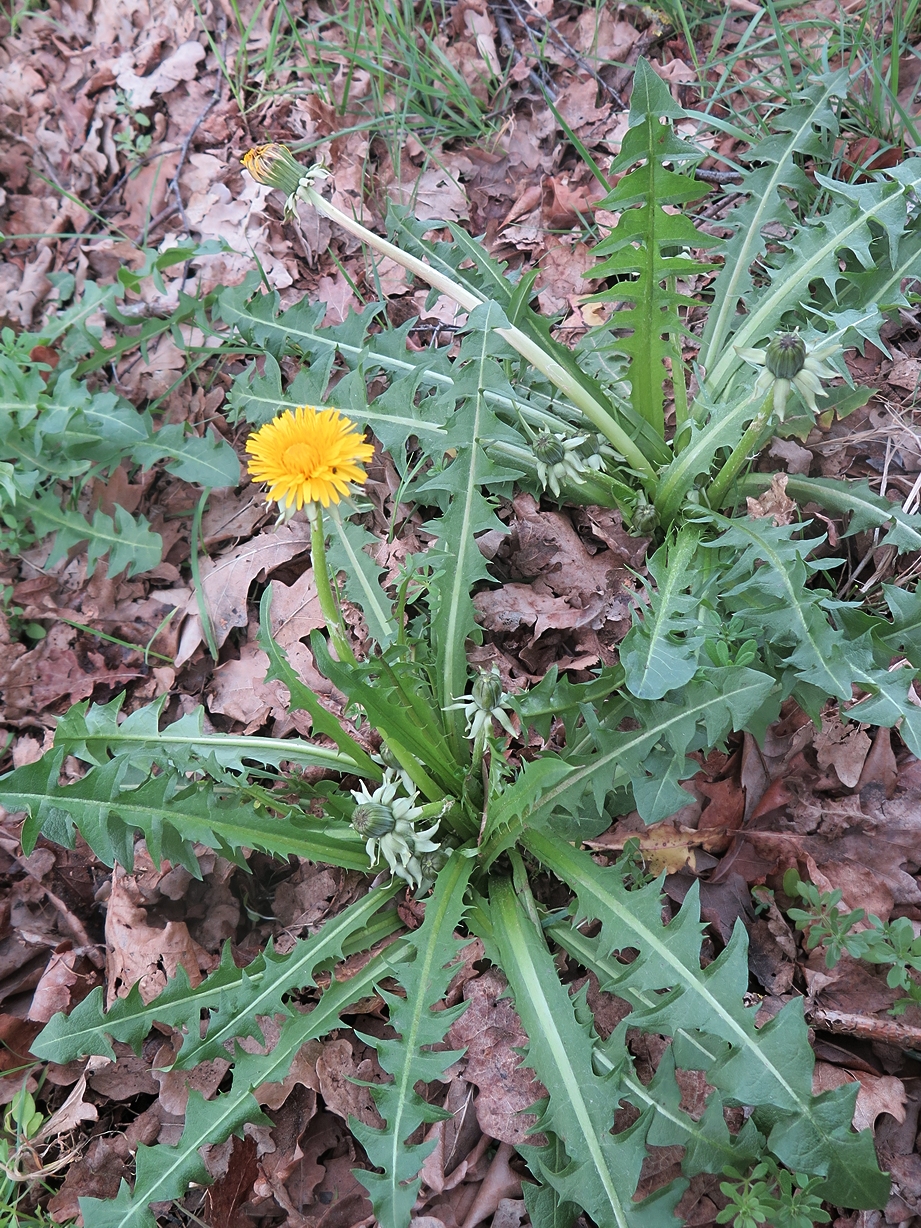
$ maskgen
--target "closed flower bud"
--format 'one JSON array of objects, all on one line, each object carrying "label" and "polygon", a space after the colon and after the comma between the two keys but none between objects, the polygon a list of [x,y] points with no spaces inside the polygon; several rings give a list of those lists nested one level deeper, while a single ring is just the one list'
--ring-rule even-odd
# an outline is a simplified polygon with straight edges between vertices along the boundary
[{"label": "closed flower bud", "polygon": [[801,371],[805,364],[807,353],[805,344],[796,331],[779,334],[767,347],[765,353],[765,365],[770,374],[779,379],[793,380]]},{"label": "closed flower bud", "polygon": [[495,672],[481,674],[473,684],[472,693],[473,702],[483,711],[490,712],[499,705],[502,694],[501,680]]},{"label": "closed flower bud", "polygon": [[659,518],[655,506],[649,503],[639,503],[634,510],[632,520],[632,533],[637,536],[645,536],[655,531],[659,523]]},{"label": "closed flower bud", "polygon": [[425,853],[419,858],[421,868],[424,878],[433,882],[448,860],[448,851],[443,848],[439,848],[433,851]]},{"label": "closed flower bud", "polygon": [[354,829],[363,837],[374,839],[378,839],[393,831],[396,823],[394,816],[390,807],[382,803],[368,802],[356,807],[352,814],[351,823]]},{"label": "closed flower bud", "polygon": [[381,761],[385,767],[395,771],[401,771],[401,764],[387,743],[383,742],[378,753]]},{"label": "closed flower bud", "polygon": [[533,441],[533,450],[538,460],[549,467],[564,462],[566,452],[561,441],[549,432],[543,431]]},{"label": "closed flower bud", "polygon": [[243,155],[242,162],[252,177],[258,183],[279,189],[288,197],[296,193],[306,170],[294,159],[289,149],[283,145],[270,143],[255,147]]}]

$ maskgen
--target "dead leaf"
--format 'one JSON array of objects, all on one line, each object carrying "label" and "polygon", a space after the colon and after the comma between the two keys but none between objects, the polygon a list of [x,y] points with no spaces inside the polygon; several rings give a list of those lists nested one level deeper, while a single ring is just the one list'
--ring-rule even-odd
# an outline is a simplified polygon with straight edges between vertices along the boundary
[{"label": "dead leaf", "polygon": [[886,376],[887,381],[894,386],[914,393],[921,383],[921,359],[915,358],[907,358],[896,362]]},{"label": "dead leaf", "polygon": [[537,585],[507,584],[500,589],[479,593],[474,596],[474,604],[480,622],[491,631],[512,632],[523,626],[534,626],[534,641],[549,629],[569,629],[590,625],[603,607],[600,597],[586,609],[574,609],[566,599],[540,590]]},{"label": "dead leaf", "polygon": [[500,224],[499,229],[503,230],[506,226],[525,218],[529,214],[540,208],[543,196],[543,189],[541,184],[525,185],[523,192],[519,195],[514,204]]},{"label": "dead leaf", "polygon": [[55,1138],[59,1135],[70,1133],[83,1121],[94,1122],[98,1120],[98,1112],[96,1106],[84,1100],[87,1087],[86,1076],[82,1075],[64,1102],[44,1123],[39,1131],[33,1138],[34,1143],[38,1143]]},{"label": "dead leaf", "polygon": [[561,92],[556,101],[556,108],[569,125],[578,135],[582,135],[582,130],[607,118],[611,110],[610,104],[597,106],[598,86],[593,78],[587,77],[575,81]]},{"label": "dead leaf", "polygon": [[489,13],[485,0],[458,0],[452,10],[452,23],[455,31],[459,34],[466,31],[474,35],[478,52],[482,59],[494,76],[501,75],[501,67],[496,50],[495,41],[496,27]]},{"label": "dead leaf", "polygon": [[113,1040],[113,1048],[117,1059],[113,1061],[103,1056],[89,1058],[87,1069],[89,1085],[94,1092],[113,1101],[125,1101],[137,1096],[158,1096],[159,1086],[152,1073],[150,1055],[138,1055],[125,1043]]},{"label": "dead leaf", "polygon": [[[280,1081],[262,1084],[254,1090],[253,1094],[259,1104],[276,1111],[285,1103],[298,1084],[315,1093],[320,1091],[316,1067],[323,1046],[321,1041],[314,1040],[308,1042],[299,1049],[285,1078]],[[313,1098],[313,1112],[316,1107],[316,1096]]]},{"label": "dead leaf", "polygon": [[230,1153],[226,1170],[206,1191],[204,1204],[201,1211],[204,1222],[217,1228],[250,1228],[253,1220],[241,1212],[241,1207],[250,1198],[258,1173],[256,1158],[257,1144],[250,1136],[242,1139],[232,1135],[230,1142]]},{"label": "dead leaf", "polygon": [[807,475],[812,465],[813,455],[810,450],[799,445],[795,440],[775,438],[772,442],[769,451],[769,455],[775,456],[786,462],[788,473]]},{"label": "dead leaf", "polygon": [[[28,1014],[28,1019],[45,1024],[58,1012],[68,1012],[88,991],[97,979],[92,973],[82,950],[54,950],[34,992]],[[82,992],[75,996],[72,991],[76,985],[82,985]]]},{"label": "dead leaf", "polygon": [[625,529],[620,510],[589,506],[569,509],[572,523],[579,531],[580,538],[587,547],[586,537],[593,537],[604,543],[611,553],[611,560],[617,565],[638,571],[642,566],[651,538],[647,536],[634,536]]},{"label": "dead leaf", "polygon": [[[214,559],[203,559],[201,565],[202,587],[217,647],[222,645],[234,627],[246,626],[249,617],[248,598],[250,585],[256,580],[310,547],[310,530],[306,522],[292,522],[262,534]],[[164,590],[157,596],[166,603],[178,605],[187,618],[174,664],[178,667],[188,661],[204,637],[194,591],[177,594],[175,590]]]},{"label": "dead leaf", "polygon": [[56,1223],[68,1223],[80,1215],[79,1199],[85,1197],[104,1199],[115,1199],[121,1183],[128,1175],[128,1162],[130,1158],[130,1146],[124,1135],[109,1134],[91,1139],[84,1154],[77,1157],[68,1169],[61,1189],[48,1202],[48,1213]]},{"label": "dead leaf", "polygon": [[119,997],[124,997],[134,984],[138,984],[141,996],[145,1003],[153,1000],[163,989],[168,978],[174,976],[179,965],[184,968],[193,987],[198,985],[202,978],[200,962],[207,966],[209,962],[207,954],[194,943],[184,922],[168,921],[159,929],[149,923],[146,910],[140,906],[140,896],[133,877],[117,866],[113,876],[111,893],[107,902],[105,930],[107,943],[107,1009]]},{"label": "dead leaf", "polygon": [[355,1061],[352,1043],[344,1038],[325,1042],[316,1063],[316,1071],[320,1090],[327,1108],[336,1113],[346,1121],[352,1115],[364,1124],[380,1129],[385,1124],[377,1110],[369,1089],[357,1084],[354,1079],[365,1082],[378,1081],[379,1069],[371,1060]]},{"label": "dead leaf", "polygon": [[[550,247],[540,262],[540,270],[535,286],[538,291],[538,301],[542,312],[547,315],[555,315],[569,308],[572,298],[590,293],[596,283],[586,279],[581,275],[595,264],[587,245],[580,243],[571,244],[559,243]],[[553,229],[564,229],[571,214],[560,214],[551,225]]]},{"label": "dead leaf", "polygon": [[[172,1066],[181,1043],[180,1038],[174,1036],[175,1044],[165,1044],[156,1055],[152,1071],[153,1077],[159,1085],[159,1097],[161,1105],[165,1112],[175,1117],[185,1116],[190,1091],[194,1090],[200,1093],[204,1099],[212,1099],[231,1064],[229,1060],[217,1059],[200,1063],[190,1070],[177,1069]],[[167,1065],[171,1068],[165,1070],[160,1068]]]},{"label": "dead leaf", "polygon": [[7,301],[10,313],[15,315],[24,329],[28,331],[31,327],[34,312],[53,286],[46,276],[54,261],[54,248],[49,246],[40,250],[35,258],[25,266],[18,290]]},{"label": "dead leaf", "polygon": [[659,76],[673,87],[672,93],[676,93],[677,86],[697,84],[697,76],[694,68],[683,60],[676,58],[666,64],[662,64],[653,59],[649,62]]},{"label": "dead leaf", "polygon": [[[289,240],[277,244],[272,237],[277,224],[267,213],[267,202],[273,190],[245,176],[238,191],[232,192],[226,183],[216,180],[205,191],[192,193],[186,205],[186,217],[202,241],[216,240],[217,252],[196,257],[193,266],[198,274],[199,293],[208,293],[219,284],[236,286],[253,267],[253,256],[258,259],[268,283],[275,289],[281,290],[292,285],[296,264]],[[309,231],[311,216],[316,242],[327,248],[331,232],[327,223],[319,221],[315,211],[303,206]]]},{"label": "dead leaf", "polygon": [[279,924],[292,933],[305,936],[317,929],[321,922],[331,915],[339,901],[343,886],[343,872],[330,867],[303,861],[293,875],[280,884],[275,894],[274,911]]},{"label": "dead leaf", "polygon": [[350,311],[360,309],[360,305],[354,293],[353,284],[344,276],[340,270],[336,270],[336,276],[323,276],[318,280],[316,292],[317,300],[326,304],[326,313],[322,322],[322,327],[332,327],[341,323],[348,317]]},{"label": "dead leaf", "polygon": [[[501,1142],[479,1189],[473,1204],[463,1222],[462,1228],[473,1228],[487,1218],[494,1215],[503,1201],[517,1199],[521,1192],[521,1176],[510,1168],[509,1161],[515,1153],[511,1143]],[[521,1223],[519,1218],[516,1225]]]},{"label": "dead leaf", "polygon": [[856,788],[860,791],[871,785],[879,785],[883,790],[888,798],[895,793],[899,777],[898,767],[892,745],[891,729],[880,727],[874,733],[871,749],[865,761]]},{"label": "dead leaf", "polygon": [[797,512],[796,503],[786,495],[787,474],[779,473],[772,476],[770,488],[758,499],[746,498],[748,516],[752,518],[762,518],[773,517],[773,523],[777,526],[791,524]]},{"label": "dead leaf", "polygon": [[202,538],[206,547],[211,548],[220,542],[235,538],[239,539],[248,538],[256,527],[266,516],[267,509],[257,487],[248,485],[239,490],[229,486],[213,490],[209,499],[207,508],[202,519]]},{"label": "dead leaf", "polygon": [[170,333],[163,333],[147,351],[147,356],[132,354],[120,364],[119,375],[120,383],[130,397],[136,400],[161,398],[177,380],[187,364],[187,355],[177,346]]},{"label": "dead leaf", "polygon": [[584,841],[588,847],[599,850],[621,852],[628,840],[637,840],[643,857],[650,871],[656,874],[663,870],[672,875],[687,866],[694,870],[695,864],[694,849],[699,848],[711,852],[724,852],[731,838],[726,829],[704,828],[700,830],[676,825],[669,820],[643,828],[637,832],[625,830],[621,825],[616,825],[593,839]]},{"label": "dead leaf", "polygon": [[396,182],[387,189],[392,199],[400,204],[410,206],[419,220],[456,221],[469,218],[469,208],[465,191],[459,181],[443,168],[431,168],[421,173],[415,183]]},{"label": "dead leaf", "polygon": [[733,777],[711,781],[700,779],[695,781],[697,790],[710,800],[702,812],[698,825],[698,829],[716,828],[725,832],[735,830],[741,826],[744,813],[745,795],[740,782]]},{"label": "dead leaf", "polygon": [[179,82],[193,80],[197,74],[197,65],[205,56],[205,50],[198,41],[190,41],[182,44],[151,73],[146,76],[138,76],[134,70],[134,53],[127,53],[116,60],[113,67],[118,85],[128,93],[132,107],[139,109],[151,106],[154,93],[169,93]]},{"label": "dead leaf", "polygon": [[28,1021],[6,1013],[0,1015],[0,1075],[21,1070],[27,1071],[35,1060],[29,1052],[29,1046],[44,1026],[40,1023]]},{"label": "dead leaf", "polygon": [[874,1129],[877,1117],[882,1113],[888,1113],[900,1122],[904,1121],[907,1096],[905,1085],[900,1078],[884,1075],[873,1075],[863,1071],[852,1071],[820,1060],[815,1065],[813,1076],[813,1094],[817,1095],[856,1080],[860,1083],[852,1124],[856,1130]]},{"label": "dead leaf", "polygon": [[285,585],[278,581],[272,581],[271,624],[273,636],[279,645],[286,649],[308,637],[312,631],[324,627],[325,621],[319,602],[313,570],[309,568],[292,586]]},{"label": "dead leaf", "polygon": [[[289,726],[307,731],[310,719],[300,712],[289,716],[290,700],[288,689],[280,681],[265,681],[270,664],[268,656],[251,640],[242,646],[239,658],[224,663],[214,670],[207,694],[208,708],[212,713],[220,713],[242,723],[246,734],[253,733],[271,719],[289,722]],[[332,688],[316,669],[310,649],[296,641],[285,649],[289,663],[299,678],[317,694],[331,694]]]},{"label": "dead leaf", "polygon": [[605,6],[585,10],[578,16],[571,42],[591,60],[602,63],[608,62],[625,63],[632,48],[640,37],[640,32],[631,22],[617,18],[617,11]]},{"label": "dead leaf", "polygon": [[510,999],[502,996],[507,990],[507,984],[500,971],[490,969],[464,987],[464,998],[471,1004],[450,1029],[447,1040],[452,1049],[467,1049],[463,1075],[480,1090],[474,1106],[480,1127],[490,1137],[511,1144],[530,1142],[539,1146],[543,1136],[532,1134],[536,1116],[524,1112],[547,1094],[531,1069],[523,1064],[519,1049],[527,1045],[527,1039]]},{"label": "dead leaf", "polygon": [[871,746],[871,741],[868,735],[852,722],[842,722],[837,715],[823,715],[821,729],[813,739],[819,765],[824,771],[833,768],[838,778],[844,785],[853,788],[857,785]]},{"label": "dead leaf", "polygon": [[604,594],[609,587],[611,570],[618,564],[603,552],[589,553],[585,544],[574,530],[570,519],[563,512],[542,511],[532,495],[521,493],[513,499],[514,518],[511,525],[513,531],[511,561],[513,579],[542,577],[553,592],[560,596]]}]

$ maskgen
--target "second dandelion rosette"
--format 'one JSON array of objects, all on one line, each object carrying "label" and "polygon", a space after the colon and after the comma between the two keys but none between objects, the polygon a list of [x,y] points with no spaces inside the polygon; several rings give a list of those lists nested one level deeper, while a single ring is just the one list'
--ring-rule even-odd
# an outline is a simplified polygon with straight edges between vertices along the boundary
[{"label": "second dandelion rosette", "polygon": [[253,479],[269,486],[267,500],[278,503],[281,514],[286,519],[307,505],[318,504],[324,507],[337,503],[349,493],[350,483],[361,484],[367,479],[363,467],[373,456],[373,445],[366,443],[352,421],[334,409],[321,409],[305,406],[284,411],[249,437],[245,448],[251,457],[247,467]]}]

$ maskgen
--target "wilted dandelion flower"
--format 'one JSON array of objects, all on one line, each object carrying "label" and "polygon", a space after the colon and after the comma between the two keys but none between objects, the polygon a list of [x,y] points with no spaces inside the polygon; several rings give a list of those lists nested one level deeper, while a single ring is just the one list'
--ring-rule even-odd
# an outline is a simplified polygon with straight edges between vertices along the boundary
[{"label": "wilted dandelion flower", "polygon": [[353,423],[334,409],[320,410],[310,406],[285,411],[251,435],[245,449],[252,456],[247,467],[254,480],[269,485],[267,500],[277,502],[283,517],[287,518],[306,505],[319,503],[324,507],[337,503],[349,493],[349,483],[363,484],[367,476],[361,466],[373,456],[373,446],[365,442]]}]

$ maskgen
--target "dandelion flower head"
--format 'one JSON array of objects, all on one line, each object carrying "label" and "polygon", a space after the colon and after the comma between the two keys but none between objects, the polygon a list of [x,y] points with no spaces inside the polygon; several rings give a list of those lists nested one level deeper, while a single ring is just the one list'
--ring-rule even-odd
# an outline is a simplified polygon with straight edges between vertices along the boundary
[{"label": "dandelion flower head", "polygon": [[373,446],[365,442],[352,421],[335,410],[306,406],[283,412],[249,437],[245,448],[251,457],[247,468],[254,479],[269,486],[267,499],[278,503],[283,514],[289,515],[307,504],[318,503],[325,507],[338,502],[349,493],[349,483],[363,484],[367,476],[362,467],[373,456]]},{"label": "dandelion flower head", "polygon": [[241,161],[252,177],[257,183],[283,190],[286,194],[290,195],[296,192],[305,173],[305,169],[297,163],[287,147],[276,143],[267,143],[252,148],[243,155]]}]

